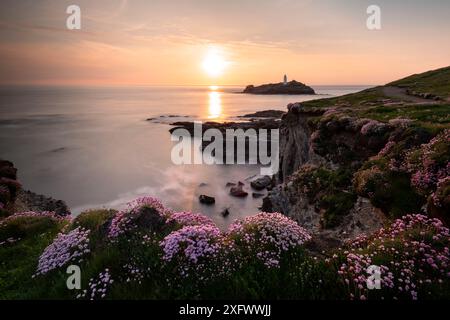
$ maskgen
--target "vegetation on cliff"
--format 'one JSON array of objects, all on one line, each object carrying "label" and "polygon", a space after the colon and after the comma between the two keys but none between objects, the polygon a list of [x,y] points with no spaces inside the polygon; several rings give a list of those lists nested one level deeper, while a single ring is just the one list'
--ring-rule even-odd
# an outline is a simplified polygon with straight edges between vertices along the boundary
[{"label": "vegetation on cliff", "polygon": [[[225,232],[220,231],[207,217],[187,212],[175,213],[167,209],[155,198],[145,197],[131,202],[127,208],[119,212],[108,210],[87,211],[72,220],[49,213],[21,213],[5,218],[0,225],[0,286],[1,298],[104,299],[168,299],[173,298],[218,299],[222,298],[349,299],[425,299],[450,296],[449,231],[439,220],[420,215],[407,215],[371,237],[360,237],[339,249],[314,255],[307,249],[312,237],[293,220],[276,213],[261,213],[236,222]],[[67,267],[76,264],[81,270],[81,290],[70,290],[66,287]],[[373,263],[382,269],[380,290],[368,290],[366,284],[368,277],[366,270]]]}]

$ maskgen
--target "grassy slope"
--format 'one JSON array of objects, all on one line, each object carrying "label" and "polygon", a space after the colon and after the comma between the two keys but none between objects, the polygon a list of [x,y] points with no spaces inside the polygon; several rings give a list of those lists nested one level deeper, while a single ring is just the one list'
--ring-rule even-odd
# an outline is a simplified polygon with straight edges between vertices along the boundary
[{"label": "grassy slope", "polygon": [[[415,120],[417,125],[434,130],[439,130],[450,126],[450,102],[446,101],[442,101],[438,103],[432,100],[428,103],[411,103],[390,97],[385,96],[383,91],[384,87],[379,86],[356,93],[333,98],[313,100],[301,103],[306,107],[332,107],[341,108],[351,115],[375,119],[381,121],[388,121],[392,119],[401,117]],[[387,86],[396,86],[413,90],[422,93],[432,93],[448,99],[450,96],[450,67],[440,69],[426,72],[389,83]],[[382,100],[390,99],[389,104]]]},{"label": "grassy slope", "polygon": [[392,82],[387,85],[396,86],[413,90],[420,93],[430,93],[446,98],[450,97],[450,67],[440,68],[441,69],[434,70],[419,74],[412,75],[403,79]]}]

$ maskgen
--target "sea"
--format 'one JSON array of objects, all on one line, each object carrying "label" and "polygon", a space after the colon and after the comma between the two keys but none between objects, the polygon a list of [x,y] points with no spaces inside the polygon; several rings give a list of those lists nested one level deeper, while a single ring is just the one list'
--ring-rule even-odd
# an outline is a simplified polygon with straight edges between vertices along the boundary
[{"label": "sea", "polygon": [[[65,201],[75,216],[86,209],[103,208],[122,209],[127,202],[141,196],[153,196],[158,198],[167,206],[176,211],[200,212],[211,217],[219,227],[225,228],[233,221],[258,212],[262,202],[262,198],[254,199],[247,183],[260,173],[260,168],[255,165],[175,165],[171,159],[172,141],[169,133],[170,123],[177,121],[234,121],[241,115],[269,109],[286,110],[286,104],[353,93],[371,86],[312,86],[318,95],[256,95],[240,94],[244,86],[165,86],[101,87],[35,86],[0,86],[0,158],[12,161],[18,169],[19,179],[25,189]],[[251,195],[246,198],[233,198],[225,186],[229,182],[243,181]],[[201,193],[215,197],[216,203],[211,206],[200,204],[198,198]],[[220,214],[224,208],[229,208],[230,216],[224,217]]]}]

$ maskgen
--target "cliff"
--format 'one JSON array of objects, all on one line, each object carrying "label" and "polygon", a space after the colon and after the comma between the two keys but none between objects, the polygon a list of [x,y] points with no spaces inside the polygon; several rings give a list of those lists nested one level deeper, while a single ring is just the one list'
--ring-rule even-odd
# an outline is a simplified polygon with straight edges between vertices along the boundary
[{"label": "cliff", "polygon": [[0,159],[0,218],[3,217],[9,216],[16,212],[24,212],[28,211],[43,212],[50,211],[55,213],[60,216],[70,215],[70,211],[66,204],[61,200],[56,200],[48,196],[40,195],[22,188],[22,184],[18,181],[17,170],[12,162]]},{"label": "cliff", "polygon": [[269,95],[274,94],[293,94],[291,95],[305,94],[314,95],[315,93],[314,89],[300,82],[294,80],[287,83],[266,84],[258,86],[250,85],[244,89],[243,93],[256,94],[265,94]]},{"label": "cliff", "polygon": [[439,86],[439,100],[433,95],[423,94],[419,97],[411,94],[412,90],[407,84],[413,83],[416,93],[419,89],[435,92],[427,84],[427,79],[450,79],[448,67],[433,72],[414,76],[415,82],[411,82],[410,78],[342,97],[297,103],[288,105],[288,112],[283,116],[280,127],[280,170],[275,179],[278,184],[264,200],[263,211],[281,212],[295,220],[315,236],[316,244],[320,246],[340,245],[343,241],[373,232],[391,219],[400,217],[409,212],[423,213],[449,222],[450,158],[449,120],[450,105],[446,100],[450,93]]}]

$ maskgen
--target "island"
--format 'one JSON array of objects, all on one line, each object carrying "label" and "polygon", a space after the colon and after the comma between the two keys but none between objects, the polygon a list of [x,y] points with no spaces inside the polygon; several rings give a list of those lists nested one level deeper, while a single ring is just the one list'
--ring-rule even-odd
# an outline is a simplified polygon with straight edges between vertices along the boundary
[{"label": "island", "polygon": [[284,94],[301,95],[306,94],[311,95],[315,95],[314,89],[308,86],[303,83],[293,80],[288,82],[285,75],[285,81],[278,83],[264,84],[259,86],[249,85],[244,89],[243,93],[254,94],[264,94],[268,95],[275,94]]}]

